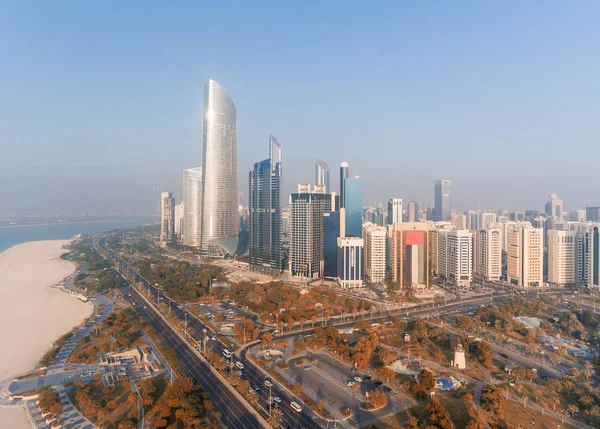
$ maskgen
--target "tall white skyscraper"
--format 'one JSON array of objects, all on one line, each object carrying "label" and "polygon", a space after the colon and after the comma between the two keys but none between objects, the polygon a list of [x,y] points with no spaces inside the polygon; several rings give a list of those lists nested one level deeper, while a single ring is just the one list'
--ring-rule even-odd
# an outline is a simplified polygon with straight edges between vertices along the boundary
[{"label": "tall white skyscraper", "polygon": [[458,230],[438,230],[438,273],[452,283],[456,285],[470,285],[473,274],[473,235],[471,231],[466,229]]},{"label": "tall white skyscraper", "polygon": [[202,219],[201,232],[202,253],[207,256],[218,256],[235,253],[237,246],[237,238],[239,229],[238,216],[238,184],[236,111],[235,106],[230,96],[222,86],[211,78],[204,85],[203,137],[202,158]]},{"label": "tall white skyscraper", "polygon": [[403,200],[398,198],[393,198],[388,200],[387,217],[386,225],[392,225],[399,222],[402,222],[403,218]]},{"label": "tall white skyscraper", "polygon": [[497,221],[497,215],[494,213],[486,212],[482,212],[480,215],[479,229],[483,229],[487,228],[489,224],[494,223]]},{"label": "tall white skyscraper", "polygon": [[325,188],[325,193],[331,193],[330,180],[330,171],[327,163],[321,160],[317,160],[315,166],[315,185],[323,185]]},{"label": "tall white skyscraper", "polygon": [[343,288],[359,288],[363,286],[363,261],[364,243],[362,238],[356,237],[339,237],[337,240],[338,245],[337,249],[338,253],[337,260],[338,268],[337,273],[338,284]]},{"label": "tall white skyscraper", "polygon": [[435,182],[435,203],[434,216],[433,220],[438,221],[446,221],[450,219],[451,211],[451,180],[439,180]]},{"label": "tall white skyscraper", "polygon": [[178,241],[181,241],[183,235],[184,225],[184,207],[183,203],[179,203],[181,204],[176,205],[174,211],[174,232],[176,237]]},{"label": "tall white skyscraper", "polygon": [[202,193],[202,167],[183,169],[183,197],[184,201],[183,218],[183,244],[189,246],[196,247],[200,247],[201,243],[201,215]]},{"label": "tall white skyscraper", "polygon": [[476,274],[481,278],[487,281],[499,281],[502,273],[502,229],[499,224],[490,224],[484,229],[477,230],[474,239],[475,248]]},{"label": "tall white skyscraper", "polygon": [[529,222],[521,222],[517,224],[509,226],[507,238],[507,253],[508,257],[507,264],[507,271],[508,281],[512,284],[522,287],[538,287],[543,286],[543,273],[544,259],[543,255],[544,241],[543,229],[534,228]]},{"label": "tall white skyscraper", "polygon": [[547,232],[548,240],[547,244],[548,250],[548,283],[552,286],[558,287],[573,286],[577,283],[577,239],[578,231],[567,231],[551,230]]},{"label": "tall white skyscraper", "polygon": [[381,227],[367,221],[363,226],[364,258],[364,270],[366,278],[373,283],[381,282],[385,279],[386,269],[386,251],[387,231],[386,227]]}]

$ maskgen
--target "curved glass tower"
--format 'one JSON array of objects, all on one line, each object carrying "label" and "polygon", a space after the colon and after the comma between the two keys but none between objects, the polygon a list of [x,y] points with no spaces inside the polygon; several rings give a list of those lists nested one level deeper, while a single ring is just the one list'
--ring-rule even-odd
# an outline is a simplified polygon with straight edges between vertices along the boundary
[{"label": "curved glass tower", "polygon": [[230,96],[224,88],[212,79],[205,82],[204,90],[202,166],[202,207],[201,238],[203,254],[218,256],[219,248],[224,253],[232,254],[235,250],[239,228],[238,219],[238,182],[236,109]]}]

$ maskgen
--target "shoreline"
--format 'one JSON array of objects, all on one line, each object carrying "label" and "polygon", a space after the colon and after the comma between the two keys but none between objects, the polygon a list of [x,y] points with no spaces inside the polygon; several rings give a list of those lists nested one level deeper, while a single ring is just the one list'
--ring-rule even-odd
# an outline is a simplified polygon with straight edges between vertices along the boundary
[{"label": "shoreline", "polygon": [[[0,228],[15,228],[43,226],[68,225],[86,224],[105,223],[128,222],[137,222],[141,219],[110,219],[108,220],[101,220],[79,221],[53,222],[49,222],[29,224],[4,225],[0,225]],[[35,242],[34,240],[29,242]],[[53,241],[52,239],[48,241]],[[25,244],[24,242],[20,244]]]},{"label": "shoreline", "polygon": [[66,292],[60,285],[76,271],[76,265],[72,262],[60,259],[60,255],[64,253],[64,247],[74,239],[64,240],[32,241],[16,245],[0,253],[0,338],[12,346],[0,350],[0,368],[4,369],[0,375],[0,383],[8,381],[25,374],[35,369],[44,353],[50,349],[50,344],[74,327],[79,326],[93,311],[93,306],[80,300],[73,294]]}]

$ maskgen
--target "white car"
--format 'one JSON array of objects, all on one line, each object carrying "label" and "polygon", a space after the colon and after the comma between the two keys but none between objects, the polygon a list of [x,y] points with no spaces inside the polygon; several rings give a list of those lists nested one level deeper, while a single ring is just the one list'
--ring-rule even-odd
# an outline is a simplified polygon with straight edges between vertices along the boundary
[{"label": "white car", "polygon": [[272,387],[273,385],[273,383],[269,380],[268,379],[264,381],[264,385],[267,387]]},{"label": "white car", "polygon": [[351,387],[355,385],[356,383],[353,381],[348,381],[347,384],[347,386]]},{"label": "white car", "polygon": [[363,381],[361,377],[357,376],[355,376],[354,379],[356,382],[361,383]]},{"label": "white car", "polygon": [[283,401],[282,400],[281,398],[276,396],[276,397],[273,398],[273,401],[279,404]]}]

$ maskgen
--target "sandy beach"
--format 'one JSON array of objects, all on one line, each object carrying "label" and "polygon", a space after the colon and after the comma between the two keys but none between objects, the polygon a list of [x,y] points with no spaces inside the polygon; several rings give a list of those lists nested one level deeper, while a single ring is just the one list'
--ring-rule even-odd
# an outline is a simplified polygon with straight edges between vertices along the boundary
[{"label": "sandy beach", "polygon": [[74,296],[49,286],[55,285],[75,271],[75,264],[60,259],[60,255],[64,252],[63,246],[71,240],[55,240],[24,243],[13,247],[0,254],[0,338],[5,346],[0,348],[0,381],[9,380],[32,369],[50,346],[52,342],[75,326],[79,325],[84,319],[92,313],[93,307],[90,303],[84,303]]}]

